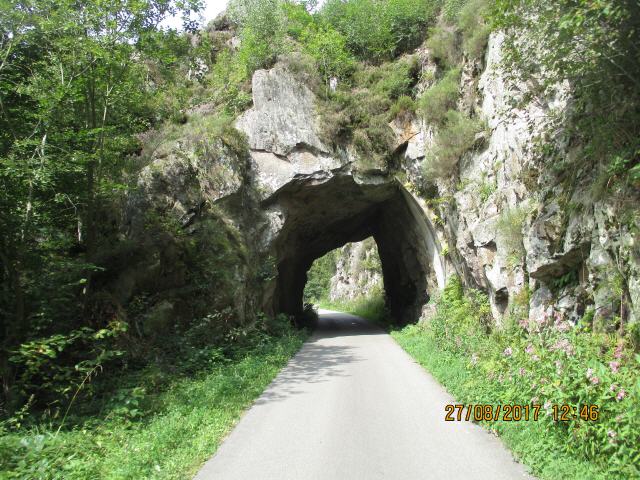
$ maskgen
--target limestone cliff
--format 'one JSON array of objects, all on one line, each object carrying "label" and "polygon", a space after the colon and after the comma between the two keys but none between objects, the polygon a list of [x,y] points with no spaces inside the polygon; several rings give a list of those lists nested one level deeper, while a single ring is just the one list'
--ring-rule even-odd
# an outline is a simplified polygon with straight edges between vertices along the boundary
[{"label": "limestone cliff", "polygon": [[[381,270],[390,307],[399,322],[416,321],[429,296],[443,287],[449,275],[459,274],[468,286],[481,288],[489,294],[494,315],[498,323],[509,309],[519,308],[532,319],[555,309],[574,321],[590,311],[603,326],[615,327],[615,316],[627,321],[640,320],[640,266],[638,241],[637,192],[598,190],[598,178],[586,167],[576,171],[559,166],[581,154],[580,145],[569,142],[571,87],[562,83],[543,95],[536,90],[536,78],[524,83],[513,80],[501,63],[503,36],[499,33],[492,35],[483,61],[466,61],[460,79],[458,109],[472,113],[487,124],[485,130],[477,134],[472,147],[457,160],[454,171],[446,177],[430,177],[421,166],[434,146],[434,126],[413,115],[389,123],[395,137],[394,163],[367,167],[360,152],[348,141],[329,144],[319,132],[323,127],[316,94],[282,63],[252,75],[253,107],[235,119],[235,127],[246,136],[246,145],[232,152],[225,143],[208,145],[206,130],[195,144],[188,122],[180,136],[151,154],[151,162],[139,176],[137,193],[131,197],[129,236],[145,237],[144,229],[134,227],[152,210],[174,218],[183,234],[194,235],[208,218],[217,217],[217,228],[233,229],[237,249],[242,250],[226,288],[230,288],[238,322],[248,321],[254,311],[300,313],[306,273],[314,259],[347,243],[375,237],[382,265]],[[379,277],[362,278],[357,272],[369,256],[358,245],[343,251],[333,288],[349,297],[374,285]],[[416,88],[425,89],[441,71],[425,47],[416,50],[423,76]],[[129,280],[130,290],[122,295],[133,295],[135,280]],[[174,287],[187,283],[184,279],[175,281]],[[167,250],[156,242],[156,252]]]}]

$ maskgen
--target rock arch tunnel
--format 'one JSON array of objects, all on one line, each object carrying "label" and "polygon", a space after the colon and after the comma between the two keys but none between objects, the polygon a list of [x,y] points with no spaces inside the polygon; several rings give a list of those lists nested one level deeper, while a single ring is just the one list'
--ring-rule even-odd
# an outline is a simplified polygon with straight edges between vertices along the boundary
[{"label": "rock arch tunnel", "polygon": [[270,199],[285,220],[275,243],[278,274],[272,298],[274,311],[297,315],[303,310],[303,292],[307,278],[306,274],[315,259],[349,242],[361,241],[370,236],[375,239],[381,261],[388,307],[395,323],[404,324],[416,321],[424,304],[429,300],[429,291],[444,284],[444,271],[433,227],[416,201],[396,180],[390,180],[386,177],[368,177],[365,181],[347,174],[328,177],[306,177],[291,181]]}]

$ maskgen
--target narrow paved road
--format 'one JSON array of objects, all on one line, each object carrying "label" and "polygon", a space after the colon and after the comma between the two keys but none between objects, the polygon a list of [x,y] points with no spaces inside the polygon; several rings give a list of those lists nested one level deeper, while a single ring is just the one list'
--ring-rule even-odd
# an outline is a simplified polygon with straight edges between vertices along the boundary
[{"label": "narrow paved road", "polygon": [[342,313],[322,311],[318,329],[245,415],[211,460],[207,462],[195,478],[199,480],[354,480],[473,479],[508,480],[530,478],[522,465],[516,463],[498,439],[472,423],[444,421],[444,406],[453,401],[446,391],[384,332],[361,318]]}]

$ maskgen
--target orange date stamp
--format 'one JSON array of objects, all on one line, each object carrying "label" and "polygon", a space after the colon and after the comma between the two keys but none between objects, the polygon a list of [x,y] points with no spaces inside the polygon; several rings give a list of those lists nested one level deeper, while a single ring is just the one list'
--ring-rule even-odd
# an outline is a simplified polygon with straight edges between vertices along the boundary
[{"label": "orange date stamp", "polygon": [[478,421],[538,421],[542,413],[551,416],[554,421],[567,422],[575,420],[594,421],[598,420],[600,408],[596,405],[581,405],[575,406],[566,404],[558,405],[550,405],[545,408],[540,404],[526,405],[458,404],[446,404],[445,409],[445,421]]}]

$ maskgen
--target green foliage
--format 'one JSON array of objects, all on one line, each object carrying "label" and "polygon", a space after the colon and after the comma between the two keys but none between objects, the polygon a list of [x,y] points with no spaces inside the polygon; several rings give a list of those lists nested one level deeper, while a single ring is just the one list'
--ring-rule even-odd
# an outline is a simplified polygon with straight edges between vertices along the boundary
[{"label": "green foliage", "polygon": [[[366,169],[374,168],[383,169],[387,168],[395,137],[388,123],[392,104],[397,103],[398,110],[402,106],[402,102],[393,102],[403,96],[410,96],[413,86],[417,80],[418,67],[414,56],[379,65],[362,68],[353,73],[353,90],[340,89],[328,95],[319,110],[323,118],[321,134],[327,142],[339,144],[351,141],[360,155],[360,167]],[[406,99],[402,101],[405,106],[410,107]]]},{"label": "green foliage", "polygon": [[485,203],[489,198],[497,189],[495,181],[490,181],[485,178],[484,177],[482,181],[478,186],[477,191],[479,195],[481,202]]},{"label": "green foliage", "polygon": [[355,61],[349,52],[346,47],[346,40],[343,35],[336,31],[331,26],[324,26],[319,28],[305,31],[302,35],[302,39],[305,51],[313,57],[324,81],[328,84],[330,78],[334,77],[340,79],[344,79],[350,76],[355,68]]},{"label": "green foliage", "polygon": [[323,4],[320,13],[320,17],[345,36],[348,48],[360,59],[367,61],[371,60],[375,61],[388,60],[419,45],[428,25],[433,19],[437,10],[438,2],[427,0],[390,0],[383,2],[379,2],[372,0],[329,0]]},{"label": "green foliage", "polygon": [[[538,319],[531,323],[520,317],[511,320],[506,329],[492,329],[487,298],[475,291],[464,292],[458,279],[451,279],[436,306],[436,314],[422,324],[409,327],[393,335],[404,348],[435,375],[456,397],[457,402],[467,404],[538,404],[542,406],[538,421],[520,422],[492,422],[485,425],[500,434],[517,456],[531,467],[540,478],[632,478],[638,475],[639,409],[640,386],[637,381],[640,370],[640,357],[633,352],[629,338],[594,334],[572,325],[558,313]],[[551,416],[551,405],[599,405],[598,421],[572,420],[568,422],[555,422]]]},{"label": "green foliage", "polygon": [[365,88],[381,96],[391,99],[396,99],[404,95],[410,96],[412,92],[412,88],[416,83],[419,70],[419,66],[417,62],[417,58],[413,56],[408,56],[393,62],[388,62],[378,66],[371,66],[365,67],[357,71],[354,75],[354,83],[357,88]]},{"label": "green foliage", "polygon": [[446,68],[452,68],[459,63],[460,59],[455,29],[446,25],[438,25],[430,29],[426,45],[435,59]]},{"label": "green foliage", "polygon": [[191,478],[207,458],[212,455],[244,411],[264,389],[301,345],[306,335],[293,331],[286,316],[273,319],[262,316],[244,343],[225,353],[218,348],[194,348],[166,369],[149,368],[139,373],[117,376],[102,404],[86,405],[101,413],[70,417],[64,428],[57,432],[57,418],[47,418],[42,423],[19,427],[7,422],[0,424],[0,477],[11,479],[26,478],[80,480],[91,478]]},{"label": "green foliage", "polygon": [[389,328],[392,323],[389,310],[386,305],[384,292],[381,287],[377,287],[364,296],[359,297],[349,301],[344,301],[332,302],[326,301],[321,303],[321,306],[330,309],[347,312],[364,318],[384,328]]},{"label": "green foliage", "polygon": [[490,4],[489,0],[469,0],[459,12],[457,19],[457,24],[462,36],[462,50],[471,58],[479,58],[484,51],[486,46],[491,28],[487,19]]},{"label": "green foliage", "polygon": [[228,13],[231,19],[240,25],[240,47],[237,54],[238,60],[246,69],[248,77],[257,69],[270,66],[275,60],[278,54],[283,53],[286,28],[286,17],[282,0],[236,0],[229,3]]},{"label": "green foliage", "polygon": [[215,104],[221,107],[226,114],[235,116],[249,107],[252,101],[249,84],[250,75],[248,70],[237,53],[236,56],[227,50],[223,50],[218,56],[208,79],[211,95],[210,100]]},{"label": "green foliage", "polygon": [[165,93],[184,99],[184,89],[168,87],[179,75],[183,84],[198,83],[198,77],[184,78],[204,52],[173,32],[157,31],[155,27],[167,14],[197,10],[198,1],[181,2],[180,10],[166,0],[76,3],[52,1],[11,0],[0,4],[0,160],[0,309],[6,333],[0,343],[0,372],[3,384],[3,411],[21,406],[35,390],[34,409],[48,404],[56,409],[75,389],[85,373],[100,365],[106,366],[117,354],[124,329],[114,327],[112,336],[99,333],[122,321],[119,305],[109,293],[100,290],[100,278],[107,268],[100,264],[102,251],[121,245],[114,227],[124,184],[123,172],[126,159],[140,148],[135,136],[177,111],[170,101],[165,109],[154,111]]},{"label": "green foliage", "polygon": [[389,121],[396,119],[402,122],[411,120],[415,114],[417,106],[415,100],[409,96],[405,95],[402,95],[394,102],[389,111],[388,116]]},{"label": "green foliage", "polygon": [[523,205],[503,210],[496,223],[496,229],[500,245],[505,249],[508,259],[511,259],[513,264],[519,263],[525,253],[523,242],[523,227],[530,210],[526,205]]},{"label": "green foliage", "polygon": [[474,145],[476,136],[483,128],[483,124],[479,120],[466,117],[464,114],[454,110],[450,110],[446,113],[443,126],[439,128],[436,135],[434,147],[428,152],[423,163],[423,171],[426,177],[430,177],[443,178],[452,175],[455,167],[460,157]]},{"label": "green foliage", "polygon": [[453,68],[447,72],[443,78],[430,88],[419,99],[420,111],[427,122],[437,124],[443,124],[446,118],[448,111],[454,109],[459,95],[459,85],[461,72],[459,68]]},{"label": "green foliage", "polygon": [[330,288],[330,281],[336,271],[337,251],[333,250],[323,256],[315,260],[307,273],[307,281],[305,285],[303,298],[305,302],[318,303],[328,300]]},{"label": "green foliage", "polygon": [[576,100],[573,117],[576,127],[572,134],[584,147],[584,153],[577,160],[588,169],[598,169],[609,177],[603,184],[612,185],[609,179],[621,184],[638,185],[637,168],[640,146],[638,107],[640,103],[640,52],[637,47],[640,39],[640,5],[634,0],[605,0],[595,3],[564,0],[553,2],[541,0],[501,0],[496,2],[492,12],[493,24],[509,33],[526,29],[526,36],[530,46],[523,48],[517,44],[515,36],[508,36],[506,61],[521,78],[540,71],[545,72],[543,90],[562,80],[569,80]]}]

